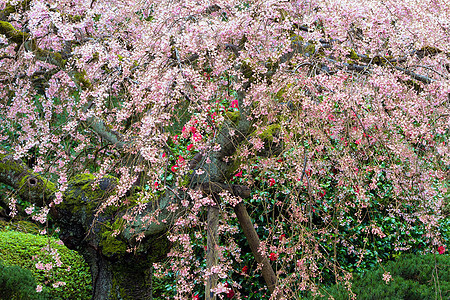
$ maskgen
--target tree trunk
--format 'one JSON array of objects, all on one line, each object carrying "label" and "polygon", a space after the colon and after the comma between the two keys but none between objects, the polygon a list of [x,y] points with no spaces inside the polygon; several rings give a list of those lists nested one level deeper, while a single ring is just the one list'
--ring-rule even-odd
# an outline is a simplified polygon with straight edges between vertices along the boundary
[{"label": "tree trunk", "polygon": [[[92,179],[80,176],[76,177],[70,182],[65,202],[57,207],[54,213],[60,227],[60,238],[68,248],[78,251],[84,258],[91,269],[93,285],[93,300],[143,299],[148,300],[152,297],[152,263],[164,259],[171,246],[164,233],[149,235],[137,243],[132,237],[128,239],[124,234],[113,235],[114,230],[122,230],[120,213],[112,211],[107,211],[103,214],[96,215],[94,209],[87,209],[95,202],[90,199],[104,198],[112,183],[108,180],[100,180],[100,188],[99,195],[91,195]],[[128,249],[137,249],[129,253]]]},{"label": "tree trunk", "polygon": [[[207,253],[206,264],[207,270],[211,270],[213,266],[217,265],[218,259],[217,249],[218,241],[218,232],[217,234],[219,215],[219,208],[211,206],[208,208],[207,225]],[[218,278],[217,274],[210,274],[207,279],[205,294],[205,300],[214,300],[218,297],[210,290],[216,288]]]},{"label": "tree trunk", "polygon": [[137,299],[147,300],[152,298],[152,280],[151,263],[146,262],[144,258],[130,256],[130,257],[116,261],[112,261],[98,253],[94,257],[90,258],[89,265],[90,265],[93,278],[93,300]]}]

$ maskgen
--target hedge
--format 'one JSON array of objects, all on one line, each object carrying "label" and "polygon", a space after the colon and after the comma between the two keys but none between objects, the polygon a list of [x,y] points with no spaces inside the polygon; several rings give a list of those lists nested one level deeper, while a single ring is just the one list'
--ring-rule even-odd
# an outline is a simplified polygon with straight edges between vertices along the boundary
[{"label": "hedge", "polygon": [[[51,299],[91,299],[92,295],[92,281],[89,269],[86,263],[83,259],[77,252],[70,250],[55,239],[43,236],[20,232],[10,231],[0,232],[0,260],[4,265],[11,266],[19,266],[30,271],[38,284],[44,287],[44,290],[50,294]],[[40,262],[44,266],[52,263],[53,267],[49,270],[41,270],[36,267]],[[58,268],[57,262],[50,253],[52,251],[58,253],[61,263]],[[64,282],[65,285],[54,287],[59,282]]]}]

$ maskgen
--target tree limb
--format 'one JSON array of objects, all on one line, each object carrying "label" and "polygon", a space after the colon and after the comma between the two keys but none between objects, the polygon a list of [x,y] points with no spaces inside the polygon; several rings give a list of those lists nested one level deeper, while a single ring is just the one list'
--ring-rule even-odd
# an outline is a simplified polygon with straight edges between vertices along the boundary
[{"label": "tree limb", "polygon": [[49,202],[53,197],[56,190],[55,185],[51,182],[34,172],[25,165],[21,159],[14,159],[13,155],[9,154],[0,154],[0,182],[6,184],[14,189],[21,198],[29,200],[31,202],[41,206]]}]

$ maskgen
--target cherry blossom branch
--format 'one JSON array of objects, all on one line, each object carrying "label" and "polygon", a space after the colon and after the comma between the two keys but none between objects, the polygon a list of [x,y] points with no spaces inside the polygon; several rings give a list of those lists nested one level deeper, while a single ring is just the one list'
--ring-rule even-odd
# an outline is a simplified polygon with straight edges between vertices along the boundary
[{"label": "cherry blossom branch", "polygon": [[[268,258],[260,254],[260,244],[261,242],[256,232],[249,215],[243,203],[239,202],[234,208],[236,215],[249,244],[253,254],[258,264],[262,264],[262,275],[265,280],[269,290],[272,294],[274,291],[276,286],[277,278]],[[227,185],[219,183],[208,182],[201,185],[201,190],[206,194],[213,195],[214,200],[218,201],[218,197],[214,196],[224,191],[228,191],[233,194],[247,199],[250,195],[250,190],[248,187],[240,185]],[[208,236],[213,233],[217,223],[214,223],[217,218],[217,209],[210,207],[208,213]],[[208,254],[210,265],[215,254],[208,249]],[[213,245],[208,243],[208,248]]]},{"label": "cherry blossom branch", "polygon": [[[0,182],[12,187],[20,197],[40,206],[46,205],[54,199],[56,190],[55,184],[42,176],[34,172],[19,159],[15,159],[12,154],[0,154]],[[149,206],[142,212],[142,216],[147,215],[152,212],[159,211],[156,222],[144,222],[141,218],[137,218],[134,222],[128,225],[124,230],[123,237],[131,241],[135,235],[135,229],[139,228],[140,232],[144,232],[148,235],[158,234],[167,230],[173,219],[181,213],[174,213],[168,210],[171,204],[179,203],[180,199],[187,197],[180,194],[176,191],[169,191],[162,196],[158,201],[157,207]],[[99,187],[102,191],[109,192],[115,188],[116,184],[111,176],[99,181]],[[77,185],[72,187],[69,180],[69,187],[64,197],[79,197],[73,193],[73,189],[78,189]],[[86,203],[98,201],[98,199],[89,199],[85,198]],[[56,217],[60,214],[58,206],[54,212]],[[90,224],[83,224],[89,228]],[[77,199],[72,199],[68,202],[75,201]],[[89,223],[89,220],[85,221]]]},{"label": "cherry blossom branch", "polygon": [[304,151],[304,162],[301,176],[299,182],[303,182],[303,178],[306,172],[307,160],[307,150],[305,146]]},{"label": "cherry blossom branch", "polygon": [[405,68],[398,67],[396,66],[395,68],[403,72],[408,75],[414,79],[415,79],[424,83],[428,84],[435,81],[435,80],[423,75],[420,75],[414,72],[410,71]]},{"label": "cherry blossom branch", "polygon": [[413,66],[410,66],[411,68],[416,67],[423,68],[431,71],[437,74],[443,78],[445,79],[449,79],[449,77],[441,73],[430,67],[421,65],[417,65]]}]

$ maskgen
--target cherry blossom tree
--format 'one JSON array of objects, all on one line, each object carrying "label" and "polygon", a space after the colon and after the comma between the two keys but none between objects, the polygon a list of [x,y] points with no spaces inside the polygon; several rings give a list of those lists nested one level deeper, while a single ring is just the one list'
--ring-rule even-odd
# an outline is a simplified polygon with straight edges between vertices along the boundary
[{"label": "cherry blossom tree", "polygon": [[[334,271],[337,281],[348,281],[349,273],[318,248],[317,236],[332,232],[336,243],[346,243],[339,230],[347,221],[342,216],[352,210],[360,221],[373,206],[380,207],[390,216],[401,216],[407,229],[418,223],[426,227],[429,245],[441,245],[438,228],[449,180],[450,6],[445,0],[408,1],[400,0],[243,1],[41,0],[0,1],[0,121],[0,181],[12,188],[4,203],[11,217],[25,210],[36,222],[53,222],[61,228],[60,237],[67,246],[80,252],[91,267],[94,285],[94,299],[150,298],[152,273],[176,273],[176,299],[190,299],[196,286],[205,284],[207,300],[232,292],[239,298],[239,284],[227,281],[240,259],[240,249],[230,236],[239,230],[232,222],[237,218],[273,299],[297,295],[300,290],[317,291],[318,263]],[[253,191],[261,181],[284,195],[284,200],[272,203],[277,212],[269,229],[271,239],[261,240],[246,207],[263,196]],[[204,264],[193,254],[201,237],[207,236]],[[369,233],[381,237],[386,234],[374,223]],[[387,181],[392,188],[388,193],[381,188]],[[282,259],[284,263],[275,269],[273,264]],[[327,209],[315,211],[318,203]],[[409,246],[399,244],[397,248],[407,250]]]}]

